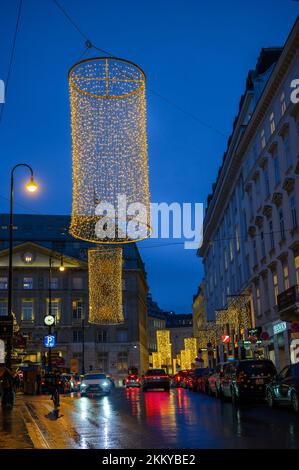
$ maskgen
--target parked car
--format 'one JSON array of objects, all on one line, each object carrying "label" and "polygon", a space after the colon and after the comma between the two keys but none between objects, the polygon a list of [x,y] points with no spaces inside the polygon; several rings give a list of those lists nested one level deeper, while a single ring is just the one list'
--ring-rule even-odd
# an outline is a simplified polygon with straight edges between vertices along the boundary
[{"label": "parked car", "polygon": [[206,371],[206,369],[204,368],[196,368],[198,369],[194,369],[187,377],[187,388],[192,391],[197,391],[198,389],[198,380],[202,377],[203,377]]},{"label": "parked car", "polygon": [[83,375],[75,374],[77,373],[72,373],[71,384],[71,391],[72,391],[76,392],[80,390],[80,386],[84,376]]},{"label": "parked car", "polygon": [[170,379],[169,377],[163,369],[149,369],[143,378],[142,385],[143,391],[146,391],[150,389],[164,389],[165,391],[169,391],[170,389]]},{"label": "parked car", "polygon": [[112,385],[106,374],[93,372],[85,375],[80,386],[80,393],[81,397],[89,396],[102,395],[108,395],[112,389]]},{"label": "parked car", "polygon": [[126,388],[135,387],[141,387],[141,380],[139,376],[135,374],[129,374],[124,381],[124,384]]},{"label": "parked car", "polygon": [[228,362],[220,362],[216,367],[213,373],[209,375],[208,380],[208,385],[207,390],[208,394],[213,395],[214,395],[219,398],[220,398],[222,394],[221,385],[221,380],[223,376],[225,368],[231,363]]},{"label": "parked car", "polygon": [[269,407],[273,407],[279,404],[292,405],[294,412],[299,412],[299,363],[298,363],[287,366],[282,369],[278,375],[274,377],[272,381],[266,387],[266,396]]},{"label": "parked car", "polygon": [[74,391],[73,378],[73,377],[71,374],[63,373],[60,375],[61,385],[61,393],[70,393],[70,392]]},{"label": "parked car", "polygon": [[221,380],[221,391],[223,398],[230,398],[234,404],[244,398],[257,399],[264,399],[266,396],[266,387],[268,383],[272,381],[277,372],[275,367],[272,361],[267,359],[248,359],[244,360],[237,360],[225,366]]},{"label": "parked car", "polygon": [[196,389],[199,393],[200,392],[208,394],[209,392],[209,384],[208,380],[210,376],[214,373],[214,369],[205,368],[203,374],[198,377],[197,380],[197,385]]},{"label": "parked car", "polygon": [[54,373],[47,373],[42,376],[41,381],[41,386],[40,390],[42,394],[50,394],[52,390],[54,385],[58,385],[59,391],[59,393],[64,393],[64,385],[59,375]]}]

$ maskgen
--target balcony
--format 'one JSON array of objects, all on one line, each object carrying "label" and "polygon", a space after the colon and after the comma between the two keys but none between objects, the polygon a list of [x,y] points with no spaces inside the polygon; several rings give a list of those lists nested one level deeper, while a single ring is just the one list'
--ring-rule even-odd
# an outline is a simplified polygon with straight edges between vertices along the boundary
[{"label": "balcony", "polygon": [[281,320],[290,322],[295,321],[299,321],[299,285],[294,285],[277,296],[277,301],[278,313],[281,319]]}]

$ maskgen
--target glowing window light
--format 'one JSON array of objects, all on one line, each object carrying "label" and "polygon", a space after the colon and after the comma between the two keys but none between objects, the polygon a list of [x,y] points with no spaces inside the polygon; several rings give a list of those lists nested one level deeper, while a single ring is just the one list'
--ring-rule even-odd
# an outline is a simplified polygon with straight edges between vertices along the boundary
[{"label": "glowing window light", "polygon": [[97,249],[88,249],[88,256],[89,292],[89,322],[97,324],[112,324],[121,323],[123,320],[122,295],[122,247],[101,247]]},{"label": "glowing window light", "polygon": [[195,338],[189,337],[191,338],[184,338],[184,342],[185,350],[190,350],[191,361],[194,362],[196,357],[197,357],[197,343],[196,338]]},{"label": "glowing window light", "polygon": [[[81,61],[74,65],[69,72],[72,133],[73,175],[73,194],[70,232],[75,238],[101,243],[122,243],[147,238],[150,234],[150,210],[146,124],[145,76],[143,71],[133,63],[121,59],[100,57]],[[136,223],[136,213],[129,215],[118,207],[119,195],[125,196],[127,207],[132,204],[142,204],[144,212],[141,218],[145,222]],[[99,204],[108,203],[114,210],[104,215],[99,209]],[[128,235],[126,230],[131,223],[131,231]]]},{"label": "glowing window light", "polygon": [[152,352],[152,363],[154,370],[155,368],[160,369],[162,366],[162,361],[161,354],[158,352]]},{"label": "glowing window light", "polygon": [[191,353],[189,349],[183,349],[185,350],[181,350],[181,370],[186,370],[191,369]]},{"label": "glowing window light", "polygon": [[157,347],[158,351],[161,355],[162,365],[171,365],[172,363],[171,341],[170,340],[170,331],[168,330],[157,330],[156,333],[157,343]]}]

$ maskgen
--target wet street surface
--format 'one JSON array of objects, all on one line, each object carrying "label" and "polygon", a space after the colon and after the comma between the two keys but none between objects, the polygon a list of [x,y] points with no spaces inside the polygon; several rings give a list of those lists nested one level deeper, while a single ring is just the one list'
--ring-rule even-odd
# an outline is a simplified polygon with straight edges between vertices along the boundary
[{"label": "wet street surface", "polygon": [[61,397],[60,418],[55,421],[46,417],[53,408],[50,396],[28,396],[18,395],[13,411],[0,412],[0,448],[38,448],[63,449],[67,448],[126,449],[209,448],[236,448],[299,448],[299,415],[286,408],[270,409],[264,404],[244,404],[234,408],[231,403],[223,402],[215,398],[181,389],[172,389],[170,393],[159,391],[144,392],[138,389],[115,389],[110,396],[93,399],[80,397],[75,394]]}]

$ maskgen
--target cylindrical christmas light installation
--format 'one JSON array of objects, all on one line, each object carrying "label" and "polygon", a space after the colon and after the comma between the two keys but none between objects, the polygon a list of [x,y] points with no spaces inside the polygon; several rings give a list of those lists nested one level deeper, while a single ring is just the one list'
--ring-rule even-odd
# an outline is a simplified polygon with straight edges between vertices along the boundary
[{"label": "cylindrical christmas light installation", "polygon": [[72,132],[73,183],[72,215],[70,232],[74,237],[98,243],[122,243],[135,241],[147,238],[150,234],[150,206],[148,176],[148,164],[146,130],[145,74],[137,65],[121,59],[100,57],[79,62],[72,67],[69,74]]},{"label": "cylindrical christmas light installation", "polygon": [[170,330],[157,330],[156,332],[157,344],[158,353],[160,353],[162,364],[163,366],[167,366],[171,365],[172,357],[171,345],[170,334]]},{"label": "cylindrical christmas light installation", "polygon": [[97,249],[88,249],[88,256],[89,290],[89,322],[96,324],[113,324],[123,322],[122,297],[122,247],[101,247]]},{"label": "cylindrical christmas light installation", "polygon": [[196,338],[195,338],[189,337],[191,338],[184,338],[184,342],[185,350],[190,350],[191,362],[195,362],[195,358],[197,357],[197,343]]}]

